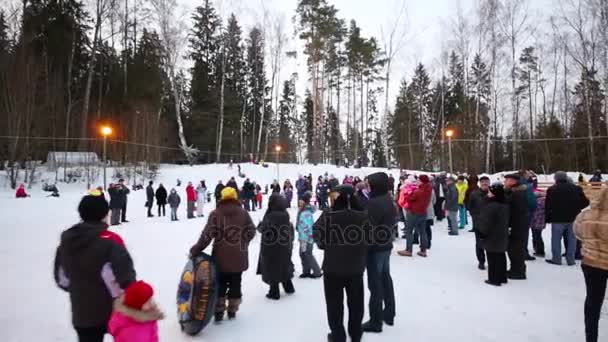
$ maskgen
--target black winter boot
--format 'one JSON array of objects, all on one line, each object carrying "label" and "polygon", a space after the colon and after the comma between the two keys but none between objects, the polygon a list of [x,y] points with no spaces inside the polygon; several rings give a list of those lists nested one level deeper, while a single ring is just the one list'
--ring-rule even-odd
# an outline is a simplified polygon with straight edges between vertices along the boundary
[{"label": "black winter boot", "polygon": [[271,284],[270,287],[268,294],[265,296],[269,299],[274,300],[279,300],[280,298],[280,294],[279,285],[277,284]]},{"label": "black winter boot", "polygon": [[291,294],[295,293],[295,289],[293,284],[291,280],[289,280],[287,281],[282,283],[284,289],[287,294]]}]

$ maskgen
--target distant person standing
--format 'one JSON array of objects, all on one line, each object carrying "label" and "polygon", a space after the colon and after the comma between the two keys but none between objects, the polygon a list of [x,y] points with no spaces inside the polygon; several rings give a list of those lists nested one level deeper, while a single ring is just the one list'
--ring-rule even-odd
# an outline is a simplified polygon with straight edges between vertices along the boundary
[{"label": "distant person standing", "polygon": [[[485,263],[486,259],[483,245],[481,235],[479,231],[480,218],[489,192],[490,180],[488,177],[484,176],[479,179],[479,187],[470,192],[467,198],[467,208],[472,215],[473,229],[476,239],[476,244],[475,246],[478,263],[478,267],[481,271],[485,269]],[[502,196],[501,203],[504,204],[504,187],[498,191],[502,191]]]},{"label": "distant person standing", "polygon": [[158,208],[158,216],[166,216],[165,205],[166,207],[167,201],[167,191],[163,185],[164,184],[160,183],[158,188],[156,191],[155,195]]},{"label": "distant person standing", "polygon": [[151,210],[153,206],[155,193],[153,186],[153,181],[149,181],[149,183],[147,187],[146,188],[146,200],[147,198],[146,204],[147,209],[148,207],[147,217],[154,217],[151,211]]},{"label": "distant person standing", "polygon": [[435,215],[438,221],[442,221],[445,217],[445,211],[443,206],[446,196],[447,189],[446,180],[446,172],[442,172],[434,179],[433,186],[436,198],[436,202],[434,207]]},{"label": "distant person standing", "polygon": [[218,183],[215,188],[214,195],[216,201],[216,205],[221,199],[221,192],[224,188],[225,187],[221,179],[220,181],[219,179]]},{"label": "distant person standing", "polygon": [[604,189],[600,193],[596,200],[591,203],[591,208],[578,215],[574,223],[574,229],[579,240],[581,240],[583,253],[582,269],[584,274],[586,287],[586,297],[584,309],[585,317],[586,342],[598,342],[598,328],[601,315],[601,311],[605,296],[608,279],[608,190]]},{"label": "distant person standing", "polygon": [[561,243],[562,237],[565,233],[567,237],[566,254],[567,265],[571,266],[575,266],[576,239],[573,228],[573,223],[579,213],[589,205],[589,201],[580,187],[568,181],[568,175],[564,172],[556,172],[554,176],[555,184],[548,189],[545,201],[545,218],[547,223],[551,223],[552,227],[551,250],[552,248],[552,259],[546,260],[549,264],[562,265]]},{"label": "distant person standing", "polygon": [[200,217],[204,217],[203,211],[206,198],[206,196],[207,190],[206,185],[204,180],[197,185],[196,192],[197,196],[196,201],[196,206],[197,216]]},{"label": "distant person standing", "polygon": [[603,181],[602,172],[601,170],[596,170],[593,175],[589,181],[590,182],[601,182]]},{"label": "distant person standing", "polygon": [[118,191],[120,198],[121,196],[120,201],[122,202],[121,215],[121,220],[124,224],[129,222],[126,218],[128,195],[130,194],[130,190],[128,188],[124,183],[124,179],[119,179],[119,184]]},{"label": "distant person standing", "polygon": [[188,182],[188,184],[186,188],[187,200],[187,219],[191,219],[195,218],[194,213],[197,195],[196,191],[192,183],[193,182]]},{"label": "distant person standing", "polygon": [[115,226],[120,225],[121,212],[124,205],[123,198],[119,189],[121,185],[117,184],[110,184],[107,191],[110,197],[110,202],[109,207],[110,205],[111,212],[110,225]]},{"label": "distant person standing", "polygon": [[178,209],[181,202],[181,199],[179,195],[175,189],[173,188],[170,193],[170,194],[168,198],[168,204],[170,205],[171,213],[171,221],[178,221],[177,212]]},{"label": "distant person standing", "polygon": [[468,223],[467,212],[465,205],[465,197],[469,186],[464,176],[460,175],[458,179],[456,186],[458,193],[459,217],[459,229],[464,229]]},{"label": "distant person standing", "polygon": [[459,235],[458,216],[459,207],[458,200],[458,191],[455,184],[454,180],[451,176],[447,177],[446,184],[446,188],[444,206],[446,213],[447,211],[448,225],[450,229],[449,235],[454,236]]}]

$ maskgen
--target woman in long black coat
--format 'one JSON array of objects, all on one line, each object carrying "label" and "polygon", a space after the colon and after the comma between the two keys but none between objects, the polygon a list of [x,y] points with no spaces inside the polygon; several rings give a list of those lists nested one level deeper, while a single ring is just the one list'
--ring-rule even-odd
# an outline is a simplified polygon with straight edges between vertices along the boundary
[{"label": "woman in long black coat", "polygon": [[261,242],[260,255],[257,273],[262,275],[262,280],[270,286],[270,290],[266,297],[270,299],[276,300],[280,299],[280,295],[279,284],[282,284],[284,289],[287,294],[291,294],[295,292],[292,280],[294,272],[294,266],[291,259],[292,254],[295,231],[290,219],[287,209],[288,204],[286,198],[280,194],[273,194],[269,199],[268,209],[262,221],[258,226],[258,231],[262,234]]}]

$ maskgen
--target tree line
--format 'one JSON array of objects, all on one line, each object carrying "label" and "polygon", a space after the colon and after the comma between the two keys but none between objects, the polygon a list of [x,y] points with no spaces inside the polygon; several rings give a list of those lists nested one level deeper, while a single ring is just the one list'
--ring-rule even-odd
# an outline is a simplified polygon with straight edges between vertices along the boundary
[{"label": "tree line", "polygon": [[[407,3],[402,1],[395,19],[381,38],[366,35],[356,21],[344,19],[328,0],[298,0],[293,33],[280,16],[265,13],[261,21],[244,30],[237,15],[220,13],[211,0],[201,0],[197,7],[184,17],[176,0],[97,0],[88,8],[79,0],[22,0],[21,6],[0,11],[0,158],[2,167],[20,167],[30,160],[42,160],[48,151],[101,151],[99,126],[110,125],[116,130],[110,138],[109,159],[125,162],[219,162],[275,159],[275,146],[280,146],[280,161],[382,166],[432,170],[448,169],[446,130],[454,131],[452,150],[455,170],[487,172],[525,167],[548,172],[559,169],[590,171],[608,166],[608,0],[559,0],[547,15],[531,18],[530,0],[478,0],[469,14],[459,8],[446,25],[445,48],[436,52],[436,64],[417,64],[410,76],[395,75],[392,66],[407,53],[408,43],[398,38],[405,34]],[[283,69],[288,62],[306,58],[307,75]],[[389,91],[393,79],[402,79],[395,95]],[[298,41],[303,44],[303,52],[288,48]],[[299,90],[303,76],[307,86]]]}]

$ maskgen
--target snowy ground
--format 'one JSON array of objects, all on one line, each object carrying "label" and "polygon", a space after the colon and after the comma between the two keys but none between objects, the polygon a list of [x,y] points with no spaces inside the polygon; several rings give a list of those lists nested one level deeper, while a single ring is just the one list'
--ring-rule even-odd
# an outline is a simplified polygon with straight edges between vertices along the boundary
[{"label": "snowy ground", "polygon": [[[528,341],[533,342],[584,341],[583,308],[585,289],[580,267],[556,267],[539,260],[528,264],[528,281],[512,281],[506,286],[495,288],[483,284],[487,273],[476,270],[473,233],[464,233],[457,237],[449,237],[444,222],[434,226],[433,247],[428,258],[401,259],[394,251],[391,261],[397,304],[396,327],[386,327],[382,335],[364,335],[364,341]],[[145,218],[145,192],[131,192],[129,199],[128,219],[132,222],[115,230],[124,238],[133,257],[139,278],[154,284],[157,299],[167,314],[167,318],[160,322],[161,341],[324,341],[327,331],[322,280],[295,280],[296,294],[272,303],[264,297],[267,288],[255,274],[254,267],[244,274],[243,284],[244,300],[237,320],[207,327],[199,336],[192,338],[181,333],[176,318],[175,294],[179,275],[186,261],[186,253],[197,238],[206,219],[185,220],[185,205],[180,208],[181,222],[173,223],[167,218]],[[76,206],[85,189],[81,185],[60,186],[62,198],[46,198],[42,192],[34,190],[31,198],[15,200],[12,191],[0,189],[0,216],[3,220],[0,244],[0,268],[4,271],[0,287],[0,341],[75,341],[75,335],[71,327],[68,295],[55,287],[52,276],[52,262],[61,231],[78,221]],[[219,178],[226,179],[237,172],[224,166],[208,166],[192,167],[163,166],[159,180],[170,188],[178,177],[184,182],[206,179],[209,187],[214,187]],[[322,166],[304,168],[293,165],[282,165],[280,171],[282,180],[287,175],[294,181],[299,171],[311,172],[315,178],[326,171],[340,177],[345,173],[363,175],[373,170],[351,170]],[[263,185],[276,177],[276,168],[245,165],[243,171]],[[259,247],[259,235],[252,243],[250,250],[250,264],[256,265]],[[601,322],[600,341],[608,339],[608,327],[605,314]],[[300,258],[294,253],[293,259],[299,275]],[[545,241],[549,250],[550,232],[545,229]],[[254,222],[260,221],[262,212],[253,214]],[[318,260],[322,262],[322,252],[315,250]],[[404,240],[399,240],[396,248],[403,248]],[[183,185],[179,193],[185,200]],[[207,205],[206,214],[213,208]]]}]

